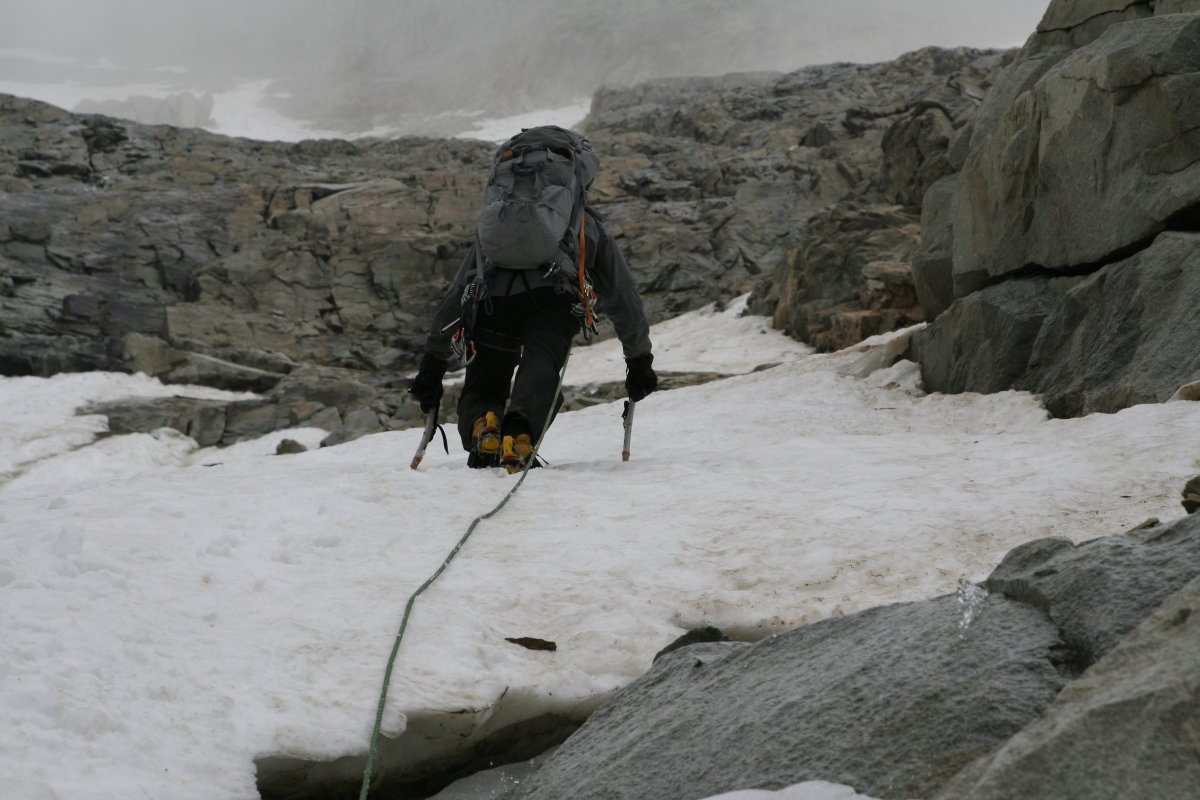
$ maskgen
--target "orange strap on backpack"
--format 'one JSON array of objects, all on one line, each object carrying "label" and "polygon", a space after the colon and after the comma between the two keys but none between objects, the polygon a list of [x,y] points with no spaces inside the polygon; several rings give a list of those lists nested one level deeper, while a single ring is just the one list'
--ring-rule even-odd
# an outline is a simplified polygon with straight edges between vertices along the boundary
[{"label": "orange strap on backpack", "polygon": [[578,239],[578,280],[580,296],[584,311],[584,326],[586,331],[591,331],[595,325],[595,319],[592,307],[595,296],[594,291],[586,279],[586,210],[581,210],[579,234]]}]

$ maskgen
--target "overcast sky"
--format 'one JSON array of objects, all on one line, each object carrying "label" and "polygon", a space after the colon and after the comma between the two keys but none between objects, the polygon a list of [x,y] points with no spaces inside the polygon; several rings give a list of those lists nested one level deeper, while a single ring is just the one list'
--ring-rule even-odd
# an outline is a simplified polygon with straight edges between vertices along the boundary
[{"label": "overcast sky", "polygon": [[[1049,0],[595,0],[193,0],[0,0],[0,79],[69,83],[81,79],[66,66],[5,59],[3,50],[39,50],[92,63],[110,63],[136,70],[159,67],[186,67],[191,90],[227,91],[232,81],[271,79],[289,114],[314,120],[324,115],[368,128],[401,114],[431,115],[464,109],[526,111],[586,100],[601,85],[627,85],[651,78],[708,75],[757,70],[790,71],[813,63],[884,61],[925,46],[1015,47],[1032,34]],[[109,81],[141,82],[141,76],[110,72]]]},{"label": "overcast sky", "polygon": [[[548,5],[542,0],[340,0],[5,0],[0,5],[0,46],[46,49],[91,58],[215,64],[230,58],[239,63],[258,61],[257,53],[285,68],[320,60],[323,53],[344,50],[381,29],[394,36],[396,46],[424,52],[437,48],[450,30],[462,42],[477,42],[483,52],[489,39],[496,40],[499,20],[530,28],[535,42],[537,22],[523,17]],[[759,22],[766,45],[751,52],[705,54],[718,69],[722,61],[787,69],[834,60],[882,60],[927,44],[994,47],[1020,44],[1036,25],[1049,0],[759,0],[641,0],[635,5],[657,10],[655,19],[696,26],[698,16],[725,27]],[[611,28],[629,17],[629,0],[560,0],[550,4]],[[666,41],[677,29],[666,23],[658,33]]]}]

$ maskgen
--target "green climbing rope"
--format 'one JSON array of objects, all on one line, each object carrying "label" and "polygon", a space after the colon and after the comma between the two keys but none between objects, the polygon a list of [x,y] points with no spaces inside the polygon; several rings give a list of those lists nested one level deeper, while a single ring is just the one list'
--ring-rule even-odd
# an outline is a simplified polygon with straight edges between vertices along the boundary
[{"label": "green climbing rope", "polygon": [[[385,671],[360,792],[359,800],[367,800],[374,764],[378,755],[379,740],[388,691],[400,645],[406,630],[416,599],[423,593],[443,574],[482,521],[490,518],[501,511],[522,485],[530,471],[527,467],[518,480],[493,509],[476,517],[437,569],[408,599],[399,628],[392,647]],[[527,463],[533,464],[542,439],[555,414],[557,403],[552,402],[540,434]],[[564,362],[553,398],[557,398],[562,389],[570,351]]]}]

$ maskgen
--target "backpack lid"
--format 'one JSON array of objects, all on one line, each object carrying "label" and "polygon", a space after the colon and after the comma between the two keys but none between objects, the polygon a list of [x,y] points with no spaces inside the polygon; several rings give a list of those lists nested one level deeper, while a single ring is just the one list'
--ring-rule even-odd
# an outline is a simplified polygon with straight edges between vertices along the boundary
[{"label": "backpack lid", "polygon": [[495,153],[494,164],[519,155],[523,152],[533,150],[546,149],[568,158],[579,161],[580,173],[584,189],[591,187],[599,166],[599,160],[587,138],[581,134],[554,125],[547,125],[523,129],[500,146]]}]

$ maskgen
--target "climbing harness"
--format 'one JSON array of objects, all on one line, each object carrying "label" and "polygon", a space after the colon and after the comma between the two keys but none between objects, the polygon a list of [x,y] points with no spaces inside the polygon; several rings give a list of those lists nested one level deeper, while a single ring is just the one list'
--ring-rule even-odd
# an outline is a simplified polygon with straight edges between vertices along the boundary
[{"label": "climbing harness", "polygon": [[[531,470],[525,469],[516,483],[493,509],[475,518],[438,568],[409,598],[406,604],[401,623],[393,644],[385,671],[360,792],[358,800],[367,800],[375,761],[378,756],[379,740],[389,687],[400,645],[406,630],[416,599],[438,579],[451,563],[482,521],[495,515],[504,507],[520,488]],[[536,460],[542,437],[553,419],[558,404],[552,403],[537,441],[526,464],[532,464]],[[570,351],[560,372],[558,384],[552,396],[557,397],[562,388]]]},{"label": "climbing harness", "polygon": [[451,351],[456,361],[465,367],[471,363],[475,358],[477,354],[477,349],[474,341],[470,339],[464,326],[455,331],[451,340]]},{"label": "climbing harness", "polygon": [[460,297],[460,316],[441,330],[444,333],[454,327],[451,337],[451,350],[455,360],[464,367],[470,364],[477,355],[477,349],[471,335],[480,305],[484,306],[485,313],[490,314],[493,310],[487,281],[480,275],[466,284]]}]

